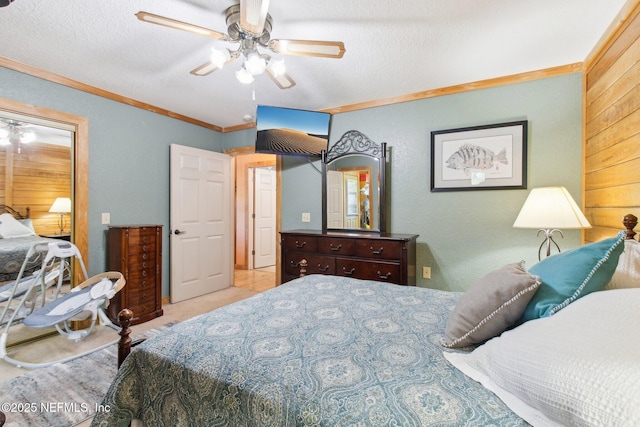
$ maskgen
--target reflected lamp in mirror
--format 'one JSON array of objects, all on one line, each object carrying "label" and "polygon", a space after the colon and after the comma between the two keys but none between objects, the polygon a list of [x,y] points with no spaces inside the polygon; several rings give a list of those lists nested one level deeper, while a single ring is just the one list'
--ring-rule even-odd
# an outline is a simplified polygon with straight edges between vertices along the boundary
[{"label": "reflected lamp in mirror", "polygon": [[60,218],[59,221],[60,235],[64,234],[64,215],[71,212],[71,202],[70,198],[62,197],[58,197],[54,202],[48,212],[59,214]]},{"label": "reflected lamp in mirror", "polygon": [[560,247],[553,238],[553,233],[557,231],[563,237],[561,229],[574,229],[591,228],[590,224],[566,188],[561,186],[536,188],[531,191],[513,225],[514,228],[538,228],[538,235],[542,232],[546,235],[538,250],[538,260],[542,259],[540,255],[542,248],[546,245],[546,256],[550,255],[552,243],[560,253]]}]

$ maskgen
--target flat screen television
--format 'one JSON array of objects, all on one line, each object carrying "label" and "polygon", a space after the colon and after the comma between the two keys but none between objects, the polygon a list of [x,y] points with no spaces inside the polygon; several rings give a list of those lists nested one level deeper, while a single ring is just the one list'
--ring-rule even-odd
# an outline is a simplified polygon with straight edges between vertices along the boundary
[{"label": "flat screen television", "polygon": [[316,157],[321,157],[321,150],[327,150],[329,138],[331,118],[331,113],[258,105],[256,115],[257,136],[254,149],[258,153],[266,153],[284,155],[294,155]]}]

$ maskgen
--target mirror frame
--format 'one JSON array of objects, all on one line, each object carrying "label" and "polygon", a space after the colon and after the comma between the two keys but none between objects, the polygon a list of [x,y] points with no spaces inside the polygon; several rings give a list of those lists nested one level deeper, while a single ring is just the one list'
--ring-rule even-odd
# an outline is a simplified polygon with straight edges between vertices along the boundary
[{"label": "mirror frame", "polygon": [[325,233],[329,230],[327,226],[327,172],[328,164],[343,157],[357,155],[372,157],[379,160],[379,191],[378,212],[379,228],[375,230],[351,229],[331,229],[331,231],[336,231],[353,232],[357,231],[377,233],[386,233],[386,141],[378,144],[357,130],[350,130],[343,135],[329,150],[321,152],[322,174],[322,232]]},{"label": "mirror frame", "polygon": [[[59,122],[75,128],[75,135],[73,149],[72,170],[73,174],[72,193],[72,230],[71,241],[77,246],[87,270],[89,269],[88,262],[88,118],[58,111],[0,97],[0,110],[31,117],[46,119],[50,121]],[[79,261],[75,259],[73,285],[79,284],[86,279],[82,274],[82,270],[79,265]]]}]

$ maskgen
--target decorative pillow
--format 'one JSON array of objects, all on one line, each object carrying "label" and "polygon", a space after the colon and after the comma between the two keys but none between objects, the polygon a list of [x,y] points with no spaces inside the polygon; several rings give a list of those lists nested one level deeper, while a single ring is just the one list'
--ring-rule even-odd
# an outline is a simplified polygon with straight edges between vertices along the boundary
[{"label": "decorative pillow", "polygon": [[17,221],[26,227],[33,232],[34,236],[36,234],[33,226],[33,222],[31,218],[28,218],[24,219],[18,219]]},{"label": "decorative pillow", "polygon": [[480,343],[498,335],[511,326],[519,319],[528,303],[540,285],[539,278],[528,273],[525,268],[524,261],[517,263],[510,264],[489,273],[477,281],[462,296],[456,305],[448,320],[446,328],[446,338],[443,346],[451,348],[458,348]]},{"label": "decorative pillow", "polygon": [[518,324],[537,318],[549,316],[557,312],[577,299],[595,291],[603,290],[611,278],[616,268],[619,257],[624,247],[625,232],[621,231],[616,237],[585,245],[575,249],[548,257],[530,268],[530,273],[540,276],[542,284],[527,306]]},{"label": "decorative pillow", "polygon": [[35,232],[19,222],[12,215],[8,213],[0,214],[0,237],[4,238],[34,236]]},{"label": "decorative pillow", "polygon": [[493,392],[518,415],[534,426],[640,426],[640,336],[636,326],[640,324],[640,288],[591,293],[552,316],[531,321],[509,331],[468,353],[444,353],[445,357],[461,371]]},{"label": "decorative pillow", "polygon": [[615,271],[609,283],[605,289],[634,288],[640,287],[640,242],[628,238],[624,243],[624,250],[620,257]]}]

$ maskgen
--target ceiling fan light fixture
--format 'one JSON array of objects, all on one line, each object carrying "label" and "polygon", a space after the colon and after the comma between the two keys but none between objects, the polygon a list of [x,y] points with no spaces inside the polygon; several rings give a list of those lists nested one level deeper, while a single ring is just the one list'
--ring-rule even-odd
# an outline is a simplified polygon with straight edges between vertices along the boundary
[{"label": "ceiling fan light fixture", "polygon": [[261,74],[265,71],[266,67],[266,62],[265,58],[260,55],[256,52],[250,52],[247,56],[244,65],[247,71],[253,75],[257,75]]},{"label": "ceiling fan light fixture", "polygon": [[9,139],[5,137],[0,137],[0,146],[6,146],[11,145],[11,143]]},{"label": "ceiling fan light fixture", "polygon": [[240,70],[237,70],[235,74],[238,81],[239,81],[244,84],[249,84],[253,82],[254,78],[252,74],[243,66]]},{"label": "ceiling fan light fixture", "polygon": [[271,59],[268,64],[268,68],[272,74],[272,75],[277,76],[284,74],[286,71],[286,67],[283,59]]},{"label": "ceiling fan light fixture", "polygon": [[31,132],[26,132],[22,135],[21,140],[21,142],[24,143],[28,143],[33,142],[36,138],[36,137],[35,133]]},{"label": "ceiling fan light fixture", "polygon": [[230,61],[230,55],[229,51],[225,48],[226,49],[216,49],[215,47],[211,49],[210,59],[212,64],[219,69],[222,69],[226,62]]},{"label": "ceiling fan light fixture", "polygon": [[7,139],[8,141],[9,131],[9,130],[2,128],[0,128],[0,139],[5,140],[3,139]]}]

